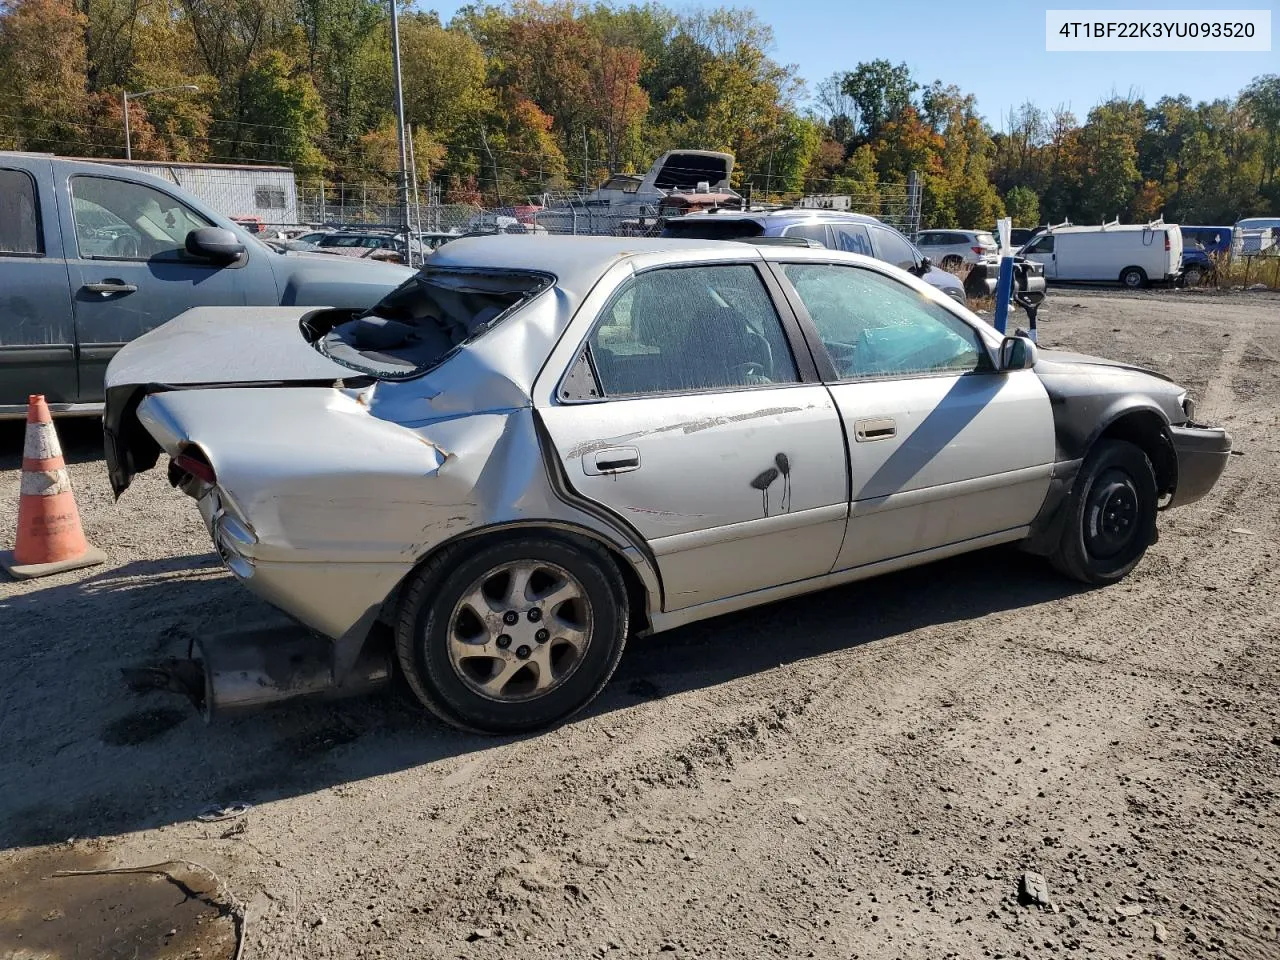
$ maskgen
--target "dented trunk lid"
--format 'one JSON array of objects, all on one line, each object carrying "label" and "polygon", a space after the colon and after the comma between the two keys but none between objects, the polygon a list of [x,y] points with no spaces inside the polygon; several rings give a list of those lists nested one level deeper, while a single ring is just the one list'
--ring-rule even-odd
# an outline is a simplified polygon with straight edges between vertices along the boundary
[{"label": "dented trunk lid", "polygon": [[122,347],[107,369],[104,415],[104,452],[112,488],[117,497],[128,487],[134,475],[155,465],[161,450],[136,418],[137,406],[146,395],[163,391],[239,386],[273,386],[330,385],[345,378],[348,383],[364,379],[358,374],[319,353],[304,336],[301,324],[312,319],[332,322],[350,318],[360,311],[294,306],[286,307],[203,307],[190,310]]}]

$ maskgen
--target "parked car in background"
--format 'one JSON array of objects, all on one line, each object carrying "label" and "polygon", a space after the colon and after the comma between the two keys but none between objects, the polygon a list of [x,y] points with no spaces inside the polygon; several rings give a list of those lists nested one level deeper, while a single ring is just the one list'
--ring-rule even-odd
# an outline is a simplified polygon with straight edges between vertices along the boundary
[{"label": "parked car in background", "polygon": [[316,247],[320,252],[350,257],[367,258],[375,251],[389,251],[398,255],[404,252],[403,242],[388,234],[349,232],[344,231],[325,235],[314,241]]},{"label": "parked car in background", "polygon": [[873,217],[850,212],[787,208],[773,211],[721,211],[691,214],[665,221],[662,237],[688,239],[737,240],[756,237],[797,237],[813,241],[830,249],[872,256],[913,273],[961,304],[967,303],[963,284],[954,274],[936,267],[898,231]]},{"label": "parked car in background", "polygon": [[[392,656],[421,704],[449,723],[494,734],[527,731],[564,721],[596,698],[615,670],[627,639],[1000,543],[1017,543],[1081,582],[1110,585],[1127,576],[1155,540],[1158,508],[1195,502],[1213,488],[1229,457],[1227,432],[1193,423],[1184,388],[1130,364],[1040,350],[1027,338],[1007,337],[910,274],[870,257],[798,246],[618,238],[497,237],[451,241],[374,310],[206,311],[183,317],[125,348],[109,370],[107,467],[116,493],[165,456],[175,485],[193,498],[232,577],[329,639],[319,673],[340,690],[363,662],[384,679]],[[293,666],[276,633],[260,638],[267,650],[220,672],[218,647],[203,639],[206,710],[228,695],[287,696]]]},{"label": "parked car in background", "polygon": [[48,155],[0,152],[0,417],[25,417],[29,394],[45,394],[55,414],[97,414],[101,409],[105,366],[123,345],[191,307],[221,305],[329,305],[360,309],[370,306],[412,273],[405,268],[375,263],[344,263],[322,255],[276,251],[169,182],[141,172],[100,163],[65,160]]},{"label": "parked car in background", "polygon": [[1114,222],[1097,226],[1076,226],[1066,225],[1051,227],[1020,250],[1018,254],[1044,264],[1046,280],[1053,282],[1073,281],[1118,282],[1127,287],[1135,288],[1176,280],[1180,274],[1183,249],[1182,235],[1178,226],[1157,220],[1147,224],[1121,224]]},{"label": "parked car in background", "polygon": [[1216,256],[1211,255],[1200,242],[1184,238],[1184,244],[1181,263],[1181,275],[1179,279],[1183,286],[1198,286],[1210,281],[1216,276],[1217,270]]},{"label": "parked car in background", "polygon": [[1232,251],[1235,255],[1254,256],[1269,253],[1275,256],[1277,243],[1280,238],[1280,218],[1268,217],[1256,217],[1239,220],[1233,228]]},{"label": "parked car in background", "polygon": [[915,247],[944,269],[953,270],[965,263],[972,263],[999,253],[996,238],[990,232],[952,230],[925,230],[917,235]]},{"label": "parked car in background", "polygon": [[1185,247],[1193,242],[1198,243],[1203,251],[1210,257],[1227,255],[1230,251],[1233,233],[1233,226],[1180,225]]}]

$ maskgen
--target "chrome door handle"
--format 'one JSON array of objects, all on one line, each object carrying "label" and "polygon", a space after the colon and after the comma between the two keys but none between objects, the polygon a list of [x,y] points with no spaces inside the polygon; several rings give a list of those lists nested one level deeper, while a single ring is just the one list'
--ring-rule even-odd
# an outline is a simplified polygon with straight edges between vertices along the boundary
[{"label": "chrome door handle", "polygon": [[855,442],[867,442],[892,438],[896,436],[896,421],[891,418],[880,418],[876,419],[863,419],[855,422]]},{"label": "chrome door handle", "polygon": [[138,290],[137,285],[128,283],[115,279],[108,279],[102,282],[85,284],[83,288],[90,292],[106,295],[118,293],[132,293]]},{"label": "chrome door handle", "polygon": [[640,453],[636,447],[616,447],[600,450],[582,459],[584,473],[593,476],[615,474],[637,470],[640,466]]}]

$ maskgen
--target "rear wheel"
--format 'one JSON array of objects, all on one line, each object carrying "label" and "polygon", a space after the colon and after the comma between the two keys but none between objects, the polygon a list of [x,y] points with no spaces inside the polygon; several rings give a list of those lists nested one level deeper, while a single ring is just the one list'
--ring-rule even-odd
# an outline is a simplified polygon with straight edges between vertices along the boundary
[{"label": "rear wheel", "polygon": [[1146,273],[1141,267],[1131,266],[1125,268],[1121,273],[1119,278],[1121,283],[1126,287],[1131,289],[1135,289],[1147,286],[1148,278]]},{"label": "rear wheel", "polygon": [[442,720],[460,728],[489,733],[528,732],[564,721],[587,705],[603,689],[621,657],[627,630],[627,597],[618,571],[608,555],[592,545],[545,537],[520,537],[476,547],[446,550],[413,575],[405,590],[397,628],[397,654],[402,669],[416,697]]},{"label": "rear wheel", "polygon": [[1060,541],[1050,560],[1064,574],[1090,584],[1109,584],[1119,581],[1137,565],[1154,539],[1158,501],[1157,486],[1153,468],[1145,453],[1135,445],[1124,441],[1100,440],[1086,458],[1063,509],[1067,514]]},{"label": "rear wheel", "polygon": [[1186,286],[1198,286],[1204,281],[1204,275],[1199,267],[1190,267],[1184,272],[1183,279]]}]

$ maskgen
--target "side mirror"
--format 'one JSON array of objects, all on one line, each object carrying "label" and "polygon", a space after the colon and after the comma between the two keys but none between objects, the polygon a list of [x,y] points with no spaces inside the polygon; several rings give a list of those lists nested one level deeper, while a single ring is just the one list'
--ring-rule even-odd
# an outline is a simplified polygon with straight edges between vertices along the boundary
[{"label": "side mirror", "polygon": [[229,264],[240,258],[245,252],[244,244],[231,230],[215,227],[205,227],[189,231],[185,241],[185,249],[191,256],[224,264]]},{"label": "side mirror", "polygon": [[932,260],[927,256],[923,256],[920,260],[910,272],[919,277],[923,277],[933,268],[934,264]]},{"label": "side mirror", "polygon": [[1037,358],[1037,347],[1029,338],[1018,336],[1006,336],[1000,345],[998,359],[1000,371],[1010,371],[1030,369],[1035,365]]}]

